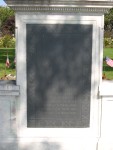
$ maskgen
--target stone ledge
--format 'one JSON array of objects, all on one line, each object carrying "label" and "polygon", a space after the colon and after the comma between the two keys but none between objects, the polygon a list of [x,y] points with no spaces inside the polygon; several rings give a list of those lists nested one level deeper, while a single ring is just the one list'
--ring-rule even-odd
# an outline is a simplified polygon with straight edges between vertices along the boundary
[{"label": "stone ledge", "polygon": [[6,80],[8,81],[2,81],[1,79],[0,84],[0,96],[19,96],[20,92],[20,87],[16,85],[16,81],[12,81]]},{"label": "stone ledge", "polygon": [[100,84],[99,89],[99,96],[105,97],[103,96],[107,97],[105,96],[112,97],[113,97],[113,81],[106,81],[108,80],[104,81]]},{"label": "stone ledge", "polygon": [[107,6],[105,7],[111,6],[113,5],[113,1],[111,0],[3,0],[9,5],[18,5],[20,4],[21,6],[25,4],[26,5],[34,5],[32,4],[37,5],[57,5],[55,6],[60,5],[79,5],[77,6],[83,5],[85,7],[89,5],[92,6],[97,6],[95,5],[100,6]]},{"label": "stone ledge", "polygon": [[80,0],[48,0],[16,0],[5,0],[5,1],[8,5],[10,7],[14,10],[17,11],[27,11],[25,12],[29,11],[48,12],[52,12],[59,13],[57,12],[66,13],[66,12],[68,13],[73,12],[71,13],[77,12],[81,12],[85,13],[89,12],[106,13],[109,9],[113,7],[113,1],[109,0],[91,0],[84,0],[86,1]]}]

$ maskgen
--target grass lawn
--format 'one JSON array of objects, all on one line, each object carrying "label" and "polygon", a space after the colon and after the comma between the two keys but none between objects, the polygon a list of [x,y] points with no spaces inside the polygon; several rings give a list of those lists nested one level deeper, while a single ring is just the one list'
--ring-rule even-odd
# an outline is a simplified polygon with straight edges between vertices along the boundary
[{"label": "grass lawn", "polygon": [[[105,61],[104,60],[103,66],[103,74],[105,74],[106,78],[110,80],[113,80],[113,68],[109,66],[105,63]],[[104,59],[105,60],[106,55],[107,56],[111,59],[113,59],[113,48],[104,48],[103,60]]]},{"label": "grass lawn", "polygon": [[[2,76],[3,78],[4,76],[9,74],[16,75],[15,66],[14,62],[15,54],[15,49],[12,48],[8,49],[0,49],[0,80]],[[7,54],[8,53],[9,58],[10,66],[8,69],[5,64],[6,64]]]}]

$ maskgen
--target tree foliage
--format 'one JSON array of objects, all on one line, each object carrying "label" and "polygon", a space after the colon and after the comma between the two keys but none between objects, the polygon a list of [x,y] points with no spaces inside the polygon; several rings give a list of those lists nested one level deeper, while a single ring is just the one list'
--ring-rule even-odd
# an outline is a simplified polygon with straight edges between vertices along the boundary
[{"label": "tree foliage", "polygon": [[110,9],[108,13],[104,15],[106,16],[103,18],[105,18],[104,25],[105,37],[109,37],[113,38],[113,8],[111,9]]},{"label": "tree foliage", "polygon": [[112,30],[113,24],[113,9],[109,9],[111,10],[106,14],[105,15],[105,25],[104,23],[105,27],[105,30]]},{"label": "tree foliage", "polygon": [[4,23],[2,27],[1,28],[2,34],[5,35],[14,35],[15,31],[15,16],[10,16]]},{"label": "tree foliage", "polygon": [[[0,30],[3,34],[10,33],[8,34],[12,34],[14,31],[15,30],[11,28],[14,28],[15,21],[14,16],[15,15],[13,10],[8,7],[0,7]],[[7,28],[7,32],[5,33],[5,31]]]},{"label": "tree foliage", "polygon": [[15,42],[16,42],[15,38],[10,35],[5,35],[1,37],[0,40],[0,48],[15,48]]}]

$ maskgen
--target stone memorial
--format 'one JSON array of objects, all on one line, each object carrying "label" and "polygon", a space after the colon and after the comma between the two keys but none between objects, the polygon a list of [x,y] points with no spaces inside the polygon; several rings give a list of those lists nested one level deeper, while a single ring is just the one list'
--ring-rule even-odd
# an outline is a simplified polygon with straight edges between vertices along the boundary
[{"label": "stone memorial", "polygon": [[[16,83],[12,82],[7,82],[2,81],[0,84],[0,93],[1,97],[0,102],[0,121],[2,122],[0,125],[0,135],[1,139],[0,149],[3,150],[69,150],[109,150],[113,149],[112,138],[109,137],[106,143],[104,136],[108,126],[104,127],[104,123],[107,118],[105,114],[105,109],[103,101],[105,101],[105,95],[109,99],[113,101],[113,94],[105,94],[102,90],[106,88],[101,79],[102,75],[103,44],[104,22],[104,15],[113,5],[113,0],[94,0],[96,1],[88,0],[42,0],[4,0],[15,12],[15,17],[16,23],[15,27],[16,35],[16,55],[17,65],[16,63],[17,74]],[[112,87],[111,83],[106,83],[108,87],[108,84]]]}]

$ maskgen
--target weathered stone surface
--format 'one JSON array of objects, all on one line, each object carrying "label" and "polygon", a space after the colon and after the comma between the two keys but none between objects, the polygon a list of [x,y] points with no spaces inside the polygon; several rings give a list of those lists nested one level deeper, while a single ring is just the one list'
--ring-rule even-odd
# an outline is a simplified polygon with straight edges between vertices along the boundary
[{"label": "weathered stone surface", "polygon": [[28,4],[26,5],[33,4],[42,4],[40,5],[47,4],[57,4],[55,5],[60,4],[73,4],[78,5],[76,4],[87,5],[109,5],[109,7],[111,3],[113,3],[111,0],[99,0],[101,1],[97,0],[94,1],[90,0],[83,0],[85,1],[81,0],[4,0],[6,3],[11,4],[22,4],[20,5],[24,4]]},{"label": "weathered stone surface", "polygon": [[[0,138],[9,138],[16,137],[16,103],[15,99],[11,96],[0,96]],[[0,149],[1,150],[1,147]]]},{"label": "weathered stone surface", "polygon": [[0,137],[8,136],[8,135],[10,131],[10,101],[4,100],[0,100]]},{"label": "weathered stone surface", "polygon": [[0,142],[0,150],[17,150],[18,148],[17,144],[14,142],[13,143],[11,142],[12,143],[8,142],[2,142],[4,143]]}]

